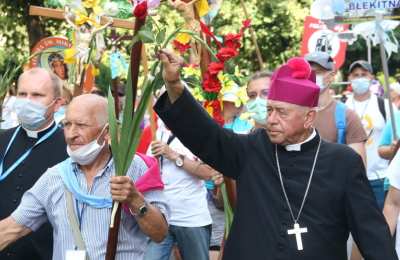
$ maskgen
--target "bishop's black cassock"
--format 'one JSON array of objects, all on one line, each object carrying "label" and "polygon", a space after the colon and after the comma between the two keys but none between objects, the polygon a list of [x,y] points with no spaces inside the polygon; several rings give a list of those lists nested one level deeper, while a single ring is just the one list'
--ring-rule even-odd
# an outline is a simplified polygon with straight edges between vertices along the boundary
[{"label": "bishop's black cassock", "polygon": [[[299,221],[300,226],[308,228],[308,232],[302,234],[304,250],[298,252],[295,235],[288,235],[288,230],[293,228],[293,222],[280,185],[275,157],[275,146],[271,143],[265,130],[258,130],[249,135],[237,135],[218,126],[196,102],[186,89],[180,97],[172,106],[166,93],[159,99],[155,107],[159,116],[183,144],[206,163],[224,174],[237,180],[238,198],[234,221],[224,252],[223,260],[299,260],[347,260],[346,244],[350,231],[366,260],[391,260],[398,259],[384,218],[378,207],[368,182],[362,160],[355,152],[346,146],[322,141],[317,163],[309,194]],[[301,145],[301,151],[287,152],[283,146],[277,146],[284,184],[295,216],[298,213],[306,188],[320,136],[318,134],[310,141]]]},{"label": "bishop's black cassock", "polygon": [[[9,216],[18,206],[25,191],[31,188],[36,181],[47,169],[64,160],[67,158],[66,145],[62,129],[58,128],[53,135],[34,148],[31,153],[7,178],[0,182],[0,220]],[[52,230],[50,224],[47,223],[38,230],[10,245],[0,253],[0,260],[47,260],[52,258]],[[7,170],[26,150],[33,146],[38,139],[53,129],[54,125],[45,130],[38,133],[36,138],[32,138],[28,136],[26,131],[21,129],[18,133],[13,144],[7,154],[4,160],[3,171]],[[4,153],[9,142],[16,128],[0,132],[0,159],[3,158]]]}]

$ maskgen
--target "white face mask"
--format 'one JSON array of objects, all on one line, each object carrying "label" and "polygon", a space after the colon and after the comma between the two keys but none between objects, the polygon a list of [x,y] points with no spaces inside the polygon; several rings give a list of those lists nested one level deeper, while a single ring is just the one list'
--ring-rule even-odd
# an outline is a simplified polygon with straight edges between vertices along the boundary
[{"label": "white face mask", "polygon": [[45,116],[48,109],[54,102],[54,101],[47,107],[37,102],[32,101],[26,98],[17,98],[14,104],[14,110],[16,113],[19,121],[24,128],[30,130],[35,131],[41,128],[47,120]]},{"label": "white face mask", "polygon": [[102,129],[102,130],[97,138],[95,139],[91,142],[73,151],[70,148],[68,144],[67,148],[67,152],[69,156],[72,160],[80,165],[88,165],[92,163],[97,157],[102,150],[106,144],[105,140],[101,146],[98,142],[99,137],[100,137],[107,125]]},{"label": "white face mask", "polygon": [[316,75],[316,85],[318,85],[320,87],[321,91],[325,89],[326,89],[327,86],[324,83],[324,75]]}]

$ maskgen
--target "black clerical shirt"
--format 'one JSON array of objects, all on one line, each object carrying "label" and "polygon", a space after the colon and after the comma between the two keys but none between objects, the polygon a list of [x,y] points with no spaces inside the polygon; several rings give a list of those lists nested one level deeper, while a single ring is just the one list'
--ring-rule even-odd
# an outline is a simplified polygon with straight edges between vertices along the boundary
[{"label": "black clerical shirt", "polygon": [[[295,236],[288,234],[288,230],[293,228],[293,222],[280,184],[275,157],[275,148],[265,131],[260,129],[249,135],[237,135],[218,126],[196,102],[186,89],[181,96],[172,106],[166,94],[161,97],[154,108],[160,117],[185,146],[206,163],[224,174],[237,180],[238,198],[233,224],[224,253],[223,260],[298,260],[347,260],[346,244],[350,231],[366,260],[391,260],[398,259],[384,218],[378,207],[368,182],[362,160],[353,150],[343,145],[322,142],[309,194],[299,221],[300,226],[308,228],[308,232],[301,234],[304,250],[298,251]],[[301,151],[288,151],[282,146],[277,147],[279,156],[283,180],[294,214],[298,213],[306,188],[320,137],[318,133],[312,140],[301,145]]]},{"label": "black clerical shirt", "polygon": [[[58,128],[53,135],[34,148],[31,153],[7,178],[0,182],[0,220],[9,216],[18,206],[25,191],[31,188],[36,181],[48,168],[66,159],[67,157],[65,140],[62,129]],[[52,232],[50,224],[45,224],[37,231],[19,240],[15,243],[9,246],[0,253],[0,260],[47,260],[52,258]],[[3,171],[7,170],[24,152],[35,144],[39,139],[53,128],[54,124],[46,130],[38,133],[37,138],[33,138],[28,136],[26,131],[22,129],[19,131],[12,146],[8,152],[4,160]],[[13,128],[0,133],[0,158],[2,158],[9,142],[16,129],[17,128]]]}]

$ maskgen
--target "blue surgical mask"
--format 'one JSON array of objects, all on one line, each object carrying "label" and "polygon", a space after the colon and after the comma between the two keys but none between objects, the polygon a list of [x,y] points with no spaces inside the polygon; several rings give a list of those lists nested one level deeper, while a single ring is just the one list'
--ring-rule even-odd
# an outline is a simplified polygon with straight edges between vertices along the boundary
[{"label": "blue surgical mask", "polygon": [[355,94],[357,95],[361,95],[367,93],[369,90],[371,82],[371,80],[365,77],[361,77],[363,78],[358,78],[351,81],[352,88]]},{"label": "blue surgical mask", "polygon": [[46,112],[47,112],[48,108],[51,104],[47,107],[37,102],[32,101],[26,98],[17,98],[14,104],[14,109],[17,115],[17,117],[23,128],[30,130],[35,131],[42,127],[47,120],[45,116]]},{"label": "blue surgical mask", "polygon": [[252,119],[253,119],[258,123],[264,125],[266,125],[267,115],[267,101],[268,100],[257,97],[256,99],[252,100],[251,100],[246,104],[247,112],[249,112]]}]

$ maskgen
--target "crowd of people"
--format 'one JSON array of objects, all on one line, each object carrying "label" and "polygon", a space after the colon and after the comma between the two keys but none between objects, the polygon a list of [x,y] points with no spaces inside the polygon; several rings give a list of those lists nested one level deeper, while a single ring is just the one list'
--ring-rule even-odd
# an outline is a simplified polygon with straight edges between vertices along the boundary
[{"label": "crowd of people", "polygon": [[[333,87],[338,71],[332,58],[325,52],[310,53],[303,58],[293,58],[273,72],[261,71],[251,76],[246,85],[247,100],[241,99],[241,86],[235,86],[221,95],[224,126],[220,126],[211,119],[180,78],[181,65],[178,58],[167,50],[161,50],[159,56],[164,68],[165,92],[159,96],[154,108],[156,129],[145,119],[139,147],[126,176],[115,176],[113,156],[110,147],[107,100],[101,90],[94,87],[91,92],[74,97],[63,86],[63,81],[54,72],[38,68],[28,69],[19,76],[15,93],[9,95],[4,103],[0,134],[0,259],[66,260],[105,259],[113,200],[123,204],[115,259],[174,260],[315,259],[387,260],[398,259],[396,251],[400,254],[400,239],[393,238],[394,234],[400,235],[399,215],[400,211],[400,158],[398,138],[400,134],[400,83],[391,85],[391,104],[385,96],[372,92],[371,85],[376,79],[372,66],[364,60],[354,61],[345,73],[350,84],[350,92],[343,103],[334,93]],[[117,89],[121,107],[128,104],[124,99],[125,91],[122,85]],[[395,122],[390,121],[393,109]]]}]

